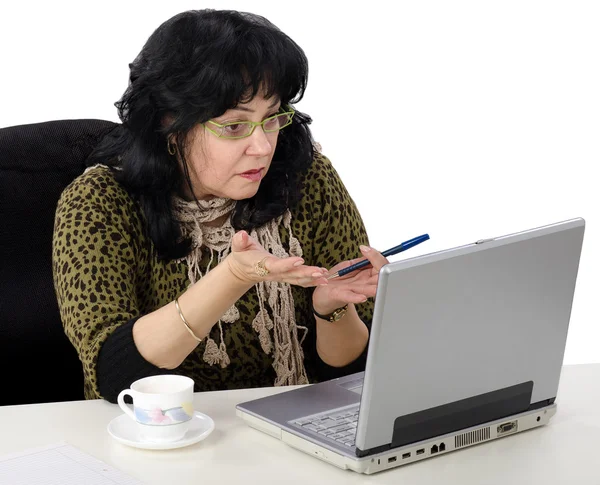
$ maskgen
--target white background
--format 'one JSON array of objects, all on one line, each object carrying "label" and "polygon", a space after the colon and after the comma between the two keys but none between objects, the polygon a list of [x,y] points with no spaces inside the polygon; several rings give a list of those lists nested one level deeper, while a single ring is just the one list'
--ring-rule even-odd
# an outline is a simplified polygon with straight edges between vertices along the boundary
[{"label": "white background", "polygon": [[587,226],[564,363],[600,362],[599,296],[600,200],[596,175],[600,159],[600,2],[568,0],[558,1],[417,1],[391,2],[187,1],[3,2],[1,8],[0,127],[57,119],[96,118],[118,121],[115,104],[127,86],[128,66],[156,26],[175,14],[191,8],[234,8],[264,15],[289,35],[307,52],[310,68],[308,91],[298,108],[312,115],[314,136],[339,171],[364,218],[373,246],[383,250],[422,233],[430,233],[431,240],[411,250],[412,256],[581,216]]}]

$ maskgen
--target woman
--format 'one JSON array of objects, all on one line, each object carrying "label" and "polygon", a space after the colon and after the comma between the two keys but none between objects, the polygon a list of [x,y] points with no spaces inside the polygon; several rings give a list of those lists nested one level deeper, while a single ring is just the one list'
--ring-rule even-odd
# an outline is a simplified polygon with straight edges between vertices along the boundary
[{"label": "woman", "polygon": [[[308,383],[363,369],[374,295],[380,266],[388,262],[376,251],[368,248],[364,225],[353,202],[327,158],[314,150],[309,129],[310,118],[292,108],[305,91],[308,68],[304,52],[289,38],[264,18],[244,12],[206,10],[183,12],[159,26],[130,67],[130,84],[117,105],[122,124],[101,142],[88,161],[89,169],[66,188],[57,207],[53,245],[54,281],[66,333],[77,350],[84,367],[86,398],[104,398],[115,403],[117,394],[135,380],[149,375],[172,372],[193,377],[197,391]],[[373,266],[342,278],[327,280],[327,274],[367,257]]]}]

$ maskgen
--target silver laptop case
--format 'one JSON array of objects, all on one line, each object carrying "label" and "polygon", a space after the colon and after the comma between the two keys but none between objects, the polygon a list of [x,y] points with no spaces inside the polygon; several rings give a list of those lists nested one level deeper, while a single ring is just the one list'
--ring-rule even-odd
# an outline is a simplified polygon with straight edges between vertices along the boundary
[{"label": "silver laptop case", "polygon": [[[554,412],[585,226],[584,220],[579,218],[497,238],[481,240],[468,245],[388,264],[381,269],[361,396],[360,375],[350,376],[238,405],[238,413],[251,425],[285,440],[290,444],[339,466],[369,473],[545,424]],[[336,443],[316,431],[298,426],[309,418],[319,425],[322,414],[331,409],[357,408],[360,403],[355,435],[351,442]]]},{"label": "silver laptop case", "polygon": [[[368,450],[392,443],[406,442],[406,432],[416,425],[415,433],[424,436],[428,425],[433,435],[456,428],[463,412],[474,413],[464,423],[489,416],[515,406],[511,414],[552,403],[556,395],[563,359],[584,231],[584,220],[578,219],[489,240],[482,240],[463,247],[393,263],[382,268],[376,302],[356,442],[357,449]],[[454,404],[468,398],[474,399],[471,403]],[[445,424],[440,414],[453,423]],[[502,406],[494,410],[494,400]],[[394,423],[398,417],[403,417],[402,423]]]}]

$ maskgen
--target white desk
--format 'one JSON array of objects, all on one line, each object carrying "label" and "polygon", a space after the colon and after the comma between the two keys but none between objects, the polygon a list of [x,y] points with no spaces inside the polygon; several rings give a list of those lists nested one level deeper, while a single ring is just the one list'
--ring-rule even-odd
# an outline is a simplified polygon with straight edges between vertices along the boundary
[{"label": "white desk", "polygon": [[130,448],[113,440],[106,430],[108,421],[122,413],[117,406],[101,400],[0,407],[0,454],[15,452],[64,440],[76,447],[142,481],[151,484],[232,484],[237,483],[314,485],[323,483],[424,484],[555,484],[600,485],[600,364],[564,366],[557,402],[559,410],[548,426],[370,476],[365,476],[342,470],[297,451],[281,442],[248,427],[235,414],[234,404],[285,390],[281,388],[255,389],[195,394],[195,408],[211,416],[216,424],[215,430],[206,440],[186,448],[166,451],[149,451]]}]

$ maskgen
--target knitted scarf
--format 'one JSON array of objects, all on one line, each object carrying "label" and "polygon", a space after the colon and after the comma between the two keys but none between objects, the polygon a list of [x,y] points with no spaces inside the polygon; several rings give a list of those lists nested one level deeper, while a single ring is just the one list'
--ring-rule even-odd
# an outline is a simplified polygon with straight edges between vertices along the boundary
[{"label": "knitted scarf", "polygon": [[[272,281],[262,281],[255,285],[259,302],[259,311],[253,320],[252,327],[258,334],[262,350],[269,355],[273,353],[273,365],[276,375],[274,386],[286,385],[307,384],[308,380],[303,362],[304,357],[301,345],[309,329],[296,324],[293,297],[289,284]],[[195,201],[186,201],[178,197],[173,197],[173,209],[175,217],[180,223],[183,237],[191,238],[192,244],[190,253],[179,261],[187,262],[189,282],[193,284],[207,274],[215,258],[219,264],[230,253],[232,238],[235,233],[229,216],[221,226],[212,226],[207,224],[227,214],[231,215],[236,203],[234,200],[223,198]],[[283,215],[250,232],[250,236],[254,238],[270,253],[280,258],[292,256],[302,256],[302,249],[298,240],[291,234],[291,215],[288,209]],[[218,345],[211,337],[207,335],[203,360],[210,365],[218,364],[224,368],[230,363],[223,337],[223,324],[232,323],[239,319],[239,312],[234,304],[221,317],[217,322],[220,334]],[[290,235],[290,254],[283,248],[278,228],[282,223]],[[210,260],[204,275],[200,266],[202,258],[202,246],[210,250]],[[298,339],[298,329],[303,331],[302,338]]]}]

